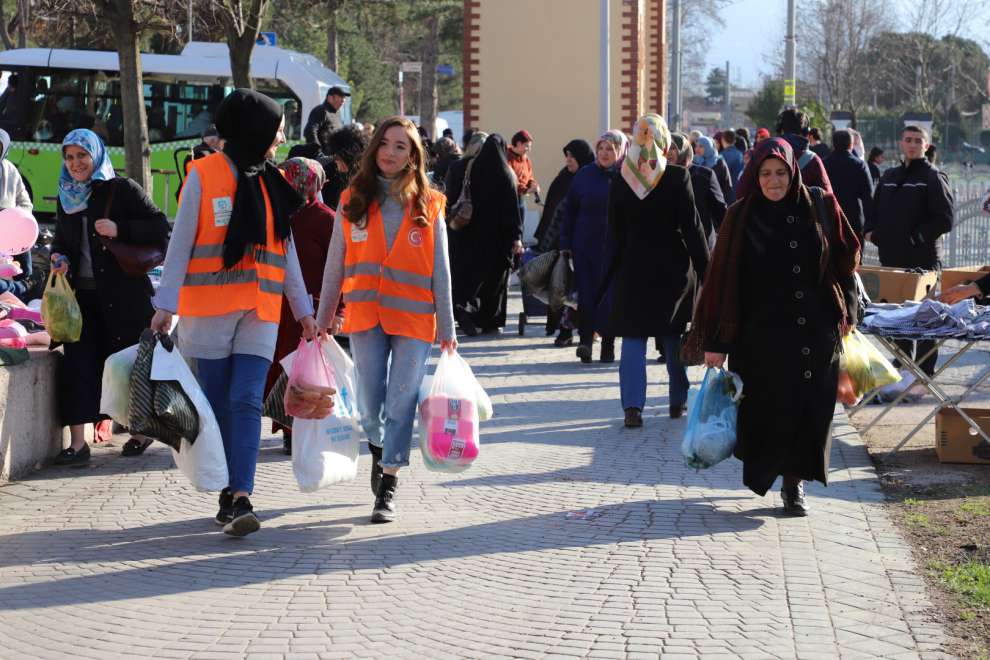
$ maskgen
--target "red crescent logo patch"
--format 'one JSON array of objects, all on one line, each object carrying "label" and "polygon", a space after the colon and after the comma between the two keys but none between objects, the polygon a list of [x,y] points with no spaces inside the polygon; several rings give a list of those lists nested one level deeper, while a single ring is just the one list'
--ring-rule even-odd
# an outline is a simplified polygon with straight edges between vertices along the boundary
[{"label": "red crescent logo patch", "polygon": [[423,242],[423,234],[421,229],[415,228],[409,231],[408,238],[409,243],[414,247],[418,247],[422,246]]}]

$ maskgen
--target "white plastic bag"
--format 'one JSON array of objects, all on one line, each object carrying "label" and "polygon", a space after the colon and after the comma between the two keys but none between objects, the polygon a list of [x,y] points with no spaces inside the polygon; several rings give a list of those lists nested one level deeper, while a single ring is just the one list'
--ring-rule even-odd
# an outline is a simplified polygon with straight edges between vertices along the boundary
[{"label": "white plastic bag", "polygon": [[177,347],[170,352],[164,348],[160,342],[156,342],[152,360],[151,381],[178,381],[183,390],[195,407],[199,418],[199,433],[194,444],[182,438],[180,451],[171,450],[176,465],[196,489],[203,491],[219,491],[230,485],[221,433],[210,404]]},{"label": "white plastic bag", "polygon": [[[301,492],[312,492],[343,481],[353,480],[357,474],[359,447],[359,433],[358,416],[354,394],[354,373],[353,362],[334,339],[322,343],[324,355],[333,370],[338,389],[331,414],[324,419],[316,420],[297,418],[293,420],[292,435],[292,459],[294,475]],[[280,361],[286,372],[290,372],[295,355],[294,351]]]},{"label": "white plastic bag", "polygon": [[100,412],[109,416],[119,424],[126,427],[129,419],[129,385],[131,372],[138,352],[139,343],[109,356],[105,362],[102,381]]},{"label": "white plastic bag", "polygon": [[[469,365],[460,355],[455,353],[452,358],[458,363],[458,368],[464,370],[465,378],[469,375],[474,385],[474,394],[473,399],[477,408],[479,422],[489,421],[494,415],[493,404],[490,398],[477,379]],[[421,404],[430,394],[434,377],[429,375],[424,378],[419,391],[419,400]]]}]

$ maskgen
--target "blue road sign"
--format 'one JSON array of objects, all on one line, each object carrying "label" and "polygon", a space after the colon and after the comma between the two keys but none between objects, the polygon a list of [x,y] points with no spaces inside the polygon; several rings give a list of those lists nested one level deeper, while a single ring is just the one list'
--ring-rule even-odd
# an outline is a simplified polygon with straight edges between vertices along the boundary
[{"label": "blue road sign", "polygon": [[277,37],[275,32],[269,31],[263,31],[259,33],[256,43],[257,45],[272,46],[277,46]]},{"label": "blue road sign", "polygon": [[455,75],[454,65],[444,64],[438,64],[436,68],[437,73],[441,75],[451,77]]}]

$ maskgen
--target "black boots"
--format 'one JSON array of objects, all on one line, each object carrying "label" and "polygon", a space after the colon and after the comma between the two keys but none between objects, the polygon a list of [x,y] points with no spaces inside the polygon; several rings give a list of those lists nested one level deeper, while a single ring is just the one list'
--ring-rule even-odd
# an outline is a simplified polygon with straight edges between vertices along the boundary
[{"label": "black boots", "polygon": [[382,457],[382,448],[374,445],[369,442],[368,446],[372,457],[371,475],[370,480],[372,493],[377,496],[383,472],[380,462]]},{"label": "black boots", "polygon": [[219,496],[219,509],[214,521],[220,525],[225,525],[233,520],[233,506],[234,502],[233,495],[229,487],[222,490]]},{"label": "black boots", "polygon": [[371,519],[371,523],[385,523],[392,522],[396,516],[396,509],[394,501],[397,480],[397,476],[382,473],[381,480],[376,495],[376,499],[373,512]]},{"label": "black boots", "polygon": [[802,482],[798,481],[796,485],[792,486],[785,485],[781,490],[781,497],[783,501],[783,509],[785,514],[793,516],[807,516],[809,511],[809,507],[807,503]]},{"label": "black boots", "polygon": [[247,496],[241,496],[235,499],[233,504],[231,521],[224,526],[223,532],[228,535],[238,537],[242,537],[257,531],[260,529],[260,523]]},{"label": "black boots", "polygon": [[639,428],[643,426],[642,414],[640,409],[634,407],[630,407],[625,410],[624,426],[627,428]]},{"label": "black boots", "polygon": [[670,419],[678,419],[683,416],[683,415],[686,410],[686,404],[671,404],[669,407],[669,415]]},{"label": "black boots", "polygon": [[615,342],[614,338],[603,338],[600,353],[600,361],[603,363],[613,363],[615,360]]}]

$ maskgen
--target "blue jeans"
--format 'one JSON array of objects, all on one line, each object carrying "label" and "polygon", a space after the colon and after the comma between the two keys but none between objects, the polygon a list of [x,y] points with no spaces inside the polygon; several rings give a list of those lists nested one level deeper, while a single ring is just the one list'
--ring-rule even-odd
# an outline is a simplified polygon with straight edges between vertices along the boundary
[{"label": "blue jeans", "polygon": [[197,359],[198,379],[211,406],[221,431],[229,476],[229,487],[233,493],[242,491],[252,493],[260,444],[262,401],[266,376],[272,361],[258,356],[245,354],[234,354],[224,359]]},{"label": "blue jeans", "polygon": [[[647,338],[623,337],[622,342],[620,364],[620,388],[622,409],[635,408],[643,410],[646,402],[647,382],[646,356]],[[667,370],[670,382],[669,405],[682,405],[686,403],[689,385],[686,370],[680,359],[680,336],[665,336],[659,338],[663,344]]]},{"label": "blue jeans", "polygon": [[420,387],[426,372],[426,364],[431,348],[429,343],[408,337],[386,334],[379,325],[370,330],[350,335],[350,344],[355,364],[356,384],[361,424],[371,444],[383,448],[381,466],[387,468],[398,468],[409,465],[410,449]]}]

